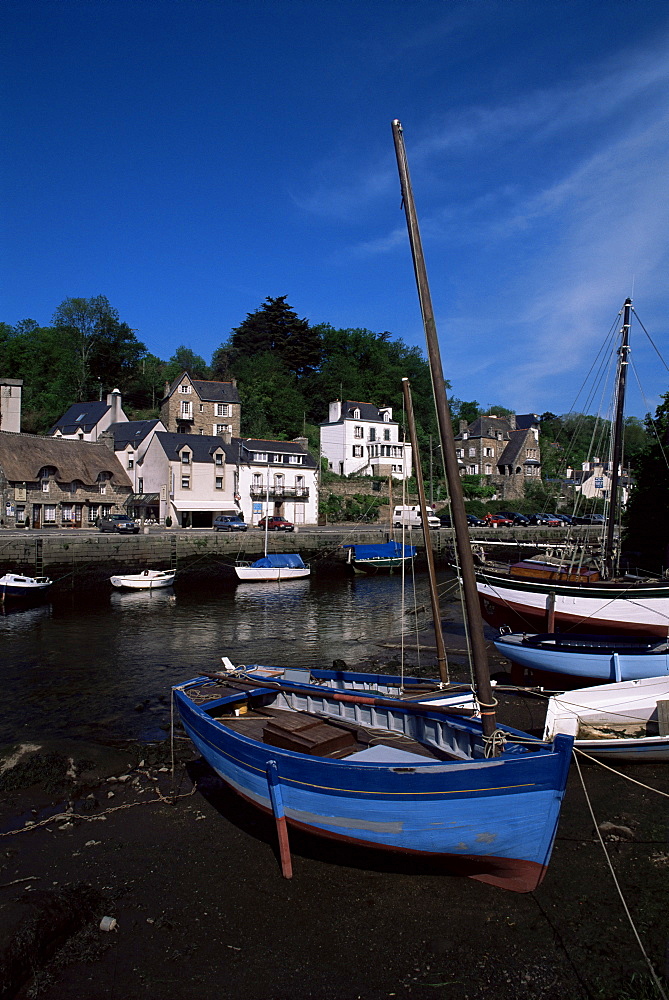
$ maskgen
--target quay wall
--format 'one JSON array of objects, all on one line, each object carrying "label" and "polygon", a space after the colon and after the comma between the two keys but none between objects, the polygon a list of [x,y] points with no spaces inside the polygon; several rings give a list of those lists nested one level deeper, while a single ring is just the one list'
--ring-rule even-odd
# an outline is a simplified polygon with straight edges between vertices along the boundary
[{"label": "quay wall", "polygon": [[[129,536],[74,529],[68,534],[33,531],[0,533],[0,574],[7,572],[49,576],[54,580],[56,592],[108,584],[108,577],[119,572],[138,572],[146,568],[162,569],[177,568],[180,577],[209,578],[234,577],[234,564],[237,559],[253,560],[263,555],[264,537],[263,531],[250,531],[244,534],[220,533],[205,529],[180,530],[152,529],[147,533]],[[347,555],[344,544],[365,544],[387,541],[389,536],[387,526],[365,527],[341,525],[340,529],[327,531],[303,528],[294,533],[270,533],[269,552],[297,552],[311,565],[313,574],[343,567]],[[534,528],[494,529],[472,529],[472,546],[484,546],[488,556],[519,559],[547,544],[557,544],[566,539],[565,529]],[[453,550],[453,529],[443,529],[430,533],[438,567],[443,566]],[[424,558],[424,544],[421,531],[406,532],[406,542],[417,546],[419,566]],[[585,540],[591,532],[587,528],[578,533]]]}]

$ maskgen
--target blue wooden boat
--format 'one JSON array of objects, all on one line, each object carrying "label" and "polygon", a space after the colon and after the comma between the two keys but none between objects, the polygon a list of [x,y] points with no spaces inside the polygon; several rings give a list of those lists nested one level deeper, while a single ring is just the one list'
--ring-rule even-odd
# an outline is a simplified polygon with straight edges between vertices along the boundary
[{"label": "blue wooden boat", "polygon": [[666,638],[662,639],[648,635],[596,635],[569,633],[545,633],[541,634],[509,633],[501,635],[493,642],[498,651],[513,663],[533,670],[561,674],[571,677],[596,679],[602,682],[614,682],[669,675],[669,644]]},{"label": "blue wooden boat", "polygon": [[444,709],[349,693],[266,682],[241,691],[236,681],[209,677],[197,677],[172,689],[185,731],[206,760],[229,786],[261,809],[303,831],[364,847],[439,859],[446,870],[518,892],[533,891],[543,879],[552,850],[570,762],[572,737],[558,735],[549,745],[505,726],[503,751],[487,758],[480,720],[448,714]]},{"label": "blue wooden boat", "polygon": [[383,543],[357,544],[347,544],[342,547],[348,550],[347,557],[347,564],[351,566],[354,572],[375,573],[382,571],[391,571],[402,566],[402,564],[410,564],[415,557],[417,550],[415,546],[406,545],[393,541]]}]

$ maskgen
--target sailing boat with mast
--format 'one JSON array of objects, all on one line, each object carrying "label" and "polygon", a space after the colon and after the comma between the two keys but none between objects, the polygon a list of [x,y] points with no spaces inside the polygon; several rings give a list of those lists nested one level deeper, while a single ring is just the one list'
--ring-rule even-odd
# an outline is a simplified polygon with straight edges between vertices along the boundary
[{"label": "sailing boat with mast", "polygon": [[[355,573],[375,574],[380,572],[387,571],[391,573],[396,569],[412,564],[415,558],[417,550],[415,546],[405,544],[396,540],[393,534],[393,508],[392,475],[389,475],[389,495],[390,539],[384,543],[346,544],[342,546],[347,551],[347,563]],[[405,452],[405,460],[402,464],[405,476],[407,467]]]},{"label": "sailing boat with mast", "polygon": [[242,560],[237,560],[235,567],[236,576],[240,581],[253,582],[283,581],[308,577],[310,573],[310,566],[304,563],[299,553],[276,553],[268,554],[268,538],[270,495],[270,474],[268,465],[267,473],[266,508],[264,530],[264,556],[252,563]]},{"label": "sailing boat with mast", "polygon": [[288,827],[293,827],[358,848],[371,848],[437,860],[441,869],[519,892],[533,891],[542,881],[551,855],[567,779],[573,739],[559,734],[549,743],[496,723],[483,631],[453,437],[400,123],[393,121],[393,133],[425,329],[449,484],[463,579],[481,719],[457,715],[445,707],[293,683],[215,675],[201,676],[174,687],[173,694],[183,725],[199,752],[230,787],[275,818],[283,875],[292,875]]},{"label": "sailing boat with mast", "polygon": [[610,503],[606,526],[603,557],[599,567],[591,568],[527,561],[509,567],[508,572],[480,567],[477,573],[477,585],[484,616],[489,623],[498,626],[517,626],[528,632],[561,630],[588,633],[636,633],[667,638],[669,634],[669,581],[662,579],[649,580],[619,574],[616,530],[619,501],[619,481],[621,464],[626,380],[628,364],[632,303],[628,297],[623,306],[617,367]]}]

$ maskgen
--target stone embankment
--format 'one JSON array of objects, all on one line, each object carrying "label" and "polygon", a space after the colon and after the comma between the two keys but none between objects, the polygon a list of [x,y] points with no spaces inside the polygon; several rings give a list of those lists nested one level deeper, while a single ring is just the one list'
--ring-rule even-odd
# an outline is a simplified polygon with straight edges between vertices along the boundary
[{"label": "stone embankment", "polygon": [[[236,559],[254,560],[262,555],[264,544],[263,531],[252,530],[240,535],[219,533],[204,529],[186,530],[161,528],[131,536],[109,535],[86,529],[55,533],[33,531],[0,533],[0,572],[17,572],[29,575],[48,575],[55,581],[55,592],[100,584],[117,572],[138,572],[146,568],[177,568],[180,576],[193,574],[201,578],[228,574],[232,577]],[[386,541],[389,536],[387,525],[370,526],[338,525],[324,530],[306,527],[295,532],[270,535],[270,551],[297,552],[310,563],[314,572],[342,565],[346,559],[345,544],[364,544]],[[471,531],[473,546],[485,546],[487,554],[517,559],[544,546],[565,542],[564,529],[521,528],[507,529],[482,528]],[[453,549],[452,529],[432,531],[432,545],[438,561],[444,562]],[[422,533],[416,530],[407,533],[406,542],[417,546],[420,558],[424,548]],[[583,528],[579,537],[587,538],[591,529]]]}]

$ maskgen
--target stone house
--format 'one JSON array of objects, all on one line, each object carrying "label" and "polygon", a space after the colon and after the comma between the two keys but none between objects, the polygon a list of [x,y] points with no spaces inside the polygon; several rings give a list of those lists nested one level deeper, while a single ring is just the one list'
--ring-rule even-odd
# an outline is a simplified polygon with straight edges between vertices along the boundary
[{"label": "stone house", "polygon": [[121,392],[117,389],[106,395],[106,402],[100,401],[81,402],[73,404],[53,426],[48,433],[52,436],[91,442],[97,441],[101,434],[107,430],[111,424],[124,422],[128,420],[122,408]]},{"label": "stone house", "polygon": [[238,394],[236,380],[225,382],[206,381],[194,379],[185,371],[180,377],[165,385],[165,395],[160,404],[160,416],[163,424],[168,432],[218,436],[228,433],[232,436],[238,436],[240,432],[241,402]]},{"label": "stone house", "polygon": [[541,478],[541,461],[539,445],[539,418],[537,414],[510,415],[500,416],[491,414],[478,417],[472,424],[460,420],[459,431],[455,438],[456,449],[461,475],[480,475],[482,483],[496,486],[499,499],[518,499],[524,497],[525,483]]},{"label": "stone house", "polygon": [[3,525],[13,527],[26,521],[34,528],[47,526],[76,528],[94,525],[98,517],[111,513],[125,513],[128,499],[132,492],[132,484],[113,451],[102,444],[0,431],[0,509]]},{"label": "stone house", "polygon": [[392,477],[400,480],[410,478],[412,471],[412,451],[410,443],[401,440],[399,423],[392,418],[392,408],[388,406],[379,407],[367,402],[337,400],[329,404],[329,419],[320,424],[321,454],[328,462],[329,469],[340,475],[358,475]]}]

